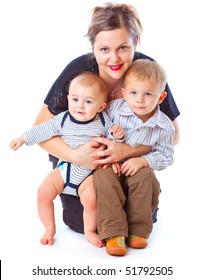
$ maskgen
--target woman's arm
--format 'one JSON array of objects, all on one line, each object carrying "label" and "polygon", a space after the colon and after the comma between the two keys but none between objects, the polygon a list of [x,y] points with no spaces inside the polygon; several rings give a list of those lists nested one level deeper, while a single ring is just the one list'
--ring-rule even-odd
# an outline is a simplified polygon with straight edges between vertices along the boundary
[{"label": "woman's arm", "polygon": [[[106,149],[102,151],[95,151],[92,155],[93,159],[94,157],[94,163],[98,165],[102,165],[120,161],[126,158],[137,157],[139,157],[150,152],[152,147],[148,146],[140,145],[135,148],[131,147],[125,143],[121,143],[113,141],[112,140],[100,137],[94,137],[92,140],[107,146],[107,149]],[[103,159],[98,159],[98,157],[100,157]]]},{"label": "woman's arm", "polygon": [[[139,157],[148,153],[151,151],[151,147],[149,146],[140,145],[135,148],[133,148],[128,145],[124,143],[119,143],[105,138],[97,137],[96,137],[92,139],[92,140],[107,146],[107,149],[100,151],[96,151],[91,154],[94,160],[94,164],[99,165],[103,165],[111,163],[120,161],[126,158]],[[174,145],[177,145],[179,141],[179,127],[177,119],[176,118],[173,122],[175,128]],[[98,157],[100,157],[103,159],[98,159]]]},{"label": "woman's arm", "polygon": [[[95,150],[95,149],[99,147],[101,145],[99,143],[91,141],[83,145],[77,149],[73,149],[66,144],[64,142],[62,138],[58,136],[57,137],[53,137],[52,139],[45,141],[39,144],[42,148],[50,154],[65,161],[71,162],[89,169],[95,169],[96,165],[92,163],[92,157],[89,155],[92,154]],[[43,104],[43,105],[34,123],[34,126],[39,124],[45,122],[54,117],[55,116],[49,112],[47,104]]]},{"label": "woman's arm", "polygon": [[177,145],[179,143],[180,137],[180,132],[178,123],[177,118],[173,121],[173,122],[175,129],[174,141],[174,145]]}]

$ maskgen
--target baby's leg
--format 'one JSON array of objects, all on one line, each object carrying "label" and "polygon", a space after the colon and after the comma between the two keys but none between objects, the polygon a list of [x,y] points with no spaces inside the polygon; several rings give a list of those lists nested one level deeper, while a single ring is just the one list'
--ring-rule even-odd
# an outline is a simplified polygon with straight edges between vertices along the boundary
[{"label": "baby's leg", "polygon": [[97,228],[96,217],[97,213],[96,208],[96,197],[95,192],[93,186],[93,177],[94,176],[90,175],[82,182],[80,186],[78,191],[80,198],[82,204],[84,208],[83,214],[84,224],[84,228],[85,236],[88,241],[94,245],[98,247],[103,247],[104,245],[102,241],[100,240],[98,235],[96,232]]},{"label": "baby's leg", "polygon": [[48,174],[44,180],[41,184],[38,190],[38,196],[37,200],[38,206],[38,211],[40,219],[43,224],[45,228],[45,232],[40,241],[42,245],[51,245],[54,243],[53,239],[56,231],[55,227],[54,212],[54,206],[53,201],[59,193],[60,194],[63,190],[64,183],[61,176],[60,171],[58,168],[56,168]]}]

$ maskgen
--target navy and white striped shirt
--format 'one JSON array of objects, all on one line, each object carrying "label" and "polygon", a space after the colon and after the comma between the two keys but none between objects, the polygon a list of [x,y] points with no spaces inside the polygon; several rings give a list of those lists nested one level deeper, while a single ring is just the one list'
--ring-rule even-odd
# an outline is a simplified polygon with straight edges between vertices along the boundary
[{"label": "navy and white striped shirt", "polygon": [[[59,114],[49,121],[36,126],[29,130],[23,133],[24,138],[26,139],[27,145],[33,145],[40,142],[50,139],[55,136],[61,136],[66,144],[67,144],[73,148],[77,148],[88,141],[94,136],[102,136],[111,138],[111,128],[113,125],[113,123],[105,112],[98,113],[94,119],[87,121],[83,122],[75,120],[68,111]],[[84,179],[92,173],[92,170],[84,168],[78,165],[72,163],[64,162],[59,160],[58,166],[61,172],[61,175],[64,181],[64,188],[63,193],[77,196],[78,195],[77,191],[79,186]]]},{"label": "navy and white striped shirt", "polygon": [[[104,112],[97,114],[95,118],[92,120],[85,122],[76,121],[69,113],[68,111],[61,113],[57,115],[52,119],[47,122],[38,125],[27,131],[22,134],[26,140],[28,146],[33,145],[44,141],[50,139],[55,136],[61,136],[66,144],[67,144],[73,148],[77,148],[88,141],[94,136],[104,136],[111,139],[110,130],[113,124],[108,115]],[[67,116],[64,121],[64,115],[67,114]]]},{"label": "navy and white striped shirt", "polygon": [[114,124],[120,124],[124,128],[125,132],[125,143],[129,144],[130,146],[135,147],[141,144],[146,145],[152,146],[152,152],[144,156],[147,160],[151,169],[158,170],[166,169],[165,168],[173,163],[173,157],[174,151],[173,144],[174,134],[175,130],[172,122],[159,108],[156,112],[148,121],[144,122],[129,108],[127,103],[124,98],[120,98],[113,101],[109,103],[106,111],[109,116]]}]

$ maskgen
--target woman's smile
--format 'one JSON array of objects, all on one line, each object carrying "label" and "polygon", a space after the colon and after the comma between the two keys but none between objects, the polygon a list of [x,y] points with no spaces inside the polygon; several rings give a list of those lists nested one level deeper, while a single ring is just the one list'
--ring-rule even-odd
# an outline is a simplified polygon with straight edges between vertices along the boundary
[{"label": "woman's smile", "polygon": [[118,71],[122,68],[123,64],[119,64],[117,65],[109,65],[109,68],[113,71]]}]

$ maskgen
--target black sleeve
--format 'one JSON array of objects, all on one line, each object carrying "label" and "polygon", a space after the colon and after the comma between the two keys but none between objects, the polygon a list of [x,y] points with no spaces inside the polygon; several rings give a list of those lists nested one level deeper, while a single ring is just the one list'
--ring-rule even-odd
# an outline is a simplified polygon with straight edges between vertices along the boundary
[{"label": "black sleeve", "polygon": [[65,68],[56,80],[49,91],[44,101],[44,103],[48,105],[48,108],[50,112],[54,115],[55,115],[62,112],[67,110],[68,108],[68,103],[67,99],[68,91],[68,87],[71,80],[77,76],[82,72],[91,70],[91,65],[89,57],[89,54],[85,54],[71,61]]},{"label": "black sleeve", "polygon": [[[160,109],[173,121],[174,119],[180,115],[179,109],[178,108],[176,104],[170,89],[168,84],[166,84],[166,88],[165,89],[167,93],[167,95],[163,102],[160,105]],[[134,59],[134,60],[139,59],[144,59],[155,60],[150,57],[145,55],[139,52],[135,52]]]}]

